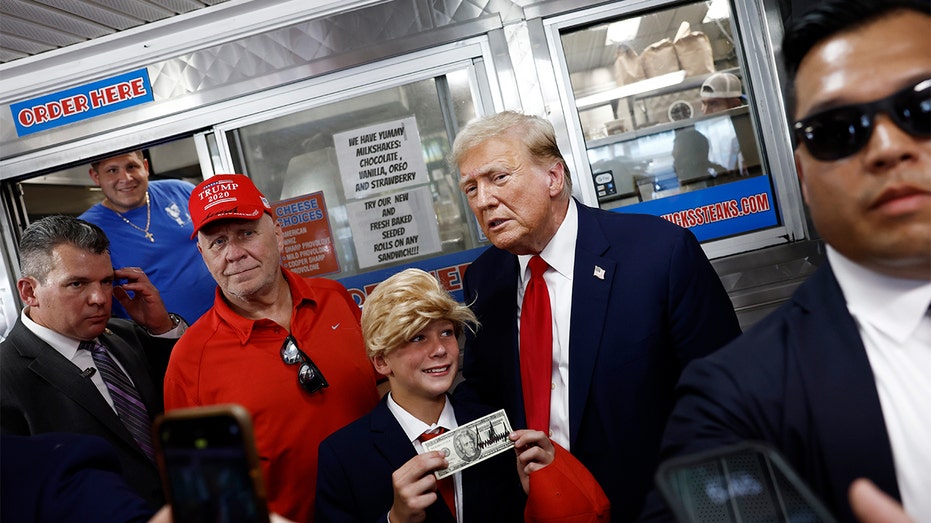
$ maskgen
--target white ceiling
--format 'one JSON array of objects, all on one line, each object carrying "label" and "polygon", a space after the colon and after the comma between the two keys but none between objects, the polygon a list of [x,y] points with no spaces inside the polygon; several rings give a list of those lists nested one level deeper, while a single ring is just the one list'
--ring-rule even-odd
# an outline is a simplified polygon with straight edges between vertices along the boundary
[{"label": "white ceiling", "polygon": [[4,63],[90,40],[159,20],[220,4],[229,0],[0,0],[0,63]]}]

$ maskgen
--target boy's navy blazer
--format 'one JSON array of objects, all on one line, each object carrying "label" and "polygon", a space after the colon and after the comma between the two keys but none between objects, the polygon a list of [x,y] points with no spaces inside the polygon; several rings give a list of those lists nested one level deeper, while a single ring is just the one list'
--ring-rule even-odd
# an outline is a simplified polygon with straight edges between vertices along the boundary
[{"label": "boy's navy blazer", "polygon": [[[416,455],[416,451],[387,405],[387,394],[370,413],[326,438],[319,446],[317,490],[315,505],[315,521],[331,523],[348,522],[385,522],[394,498],[391,474]],[[516,467],[516,456],[513,451],[508,451],[466,469],[461,473],[463,486],[463,517],[466,522],[522,522],[526,497],[520,485]],[[439,499],[427,509],[426,521],[455,523],[455,518],[443,501]],[[492,411],[485,408],[473,408],[453,401],[457,422],[462,425]]]}]

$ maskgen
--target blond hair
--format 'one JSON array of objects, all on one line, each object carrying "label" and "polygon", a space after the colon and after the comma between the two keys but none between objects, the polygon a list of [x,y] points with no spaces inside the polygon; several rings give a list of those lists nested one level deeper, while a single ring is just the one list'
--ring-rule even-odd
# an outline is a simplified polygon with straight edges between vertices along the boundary
[{"label": "blond hair", "polygon": [[514,136],[525,146],[531,158],[540,163],[558,162],[562,164],[566,176],[562,196],[567,197],[571,195],[572,182],[569,167],[558,148],[554,126],[547,120],[537,116],[524,114],[513,111],[504,111],[499,113],[482,117],[469,122],[456,136],[448,160],[451,167],[457,168],[467,153],[487,140],[500,138],[506,136]]},{"label": "blond hair", "polygon": [[452,321],[457,337],[467,328],[474,332],[479,324],[473,312],[465,305],[455,301],[433,276],[419,269],[410,268],[396,274],[378,284],[372,293],[367,297],[362,310],[361,325],[368,357],[384,356],[403,345],[435,319]]}]

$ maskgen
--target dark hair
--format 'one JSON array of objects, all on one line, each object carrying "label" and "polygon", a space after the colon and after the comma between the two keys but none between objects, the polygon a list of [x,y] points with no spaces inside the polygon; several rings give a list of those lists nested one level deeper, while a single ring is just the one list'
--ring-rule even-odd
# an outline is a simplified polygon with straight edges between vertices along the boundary
[{"label": "dark hair", "polygon": [[108,251],[110,242],[104,232],[98,226],[71,216],[55,215],[43,218],[30,224],[25,230],[19,245],[22,276],[28,276],[36,279],[41,283],[45,283],[47,277],[52,268],[52,251],[61,244],[69,244],[93,254],[99,254]]},{"label": "dark hair", "polygon": [[841,32],[855,29],[899,10],[912,10],[927,15],[931,15],[931,3],[926,0],[825,0],[817,3],[790,20],[786,28],[782,46],[783,59],[788,79],[786,98],[788,113],[791,120],[795,109],[795,79],[800,63],[813,47],[825,40]]},{"label": "dark hair", "polygon": [[117,154],[113,154],[104,158],[99,159],[91,163],[90,165],[93,170],[96,171],[98,170],[98,166],[104,161],[118,156],[122,156],[128,154],[132,154],[137,156],[140,161],[145,161],[145,156],[142,150],[133,150],[131,151],[127,151],[123,153]]}]

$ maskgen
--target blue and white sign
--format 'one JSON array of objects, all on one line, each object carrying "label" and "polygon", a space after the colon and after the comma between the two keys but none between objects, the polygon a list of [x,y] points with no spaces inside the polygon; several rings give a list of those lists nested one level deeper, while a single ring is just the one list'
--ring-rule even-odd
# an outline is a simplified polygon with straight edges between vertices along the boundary
[{"label": "blue and white sign", "polygon": [[103,80],[25,101],[12,104],[10,106],[18,137],[55,128],[141,104],[153,101],[154,99],[147,70],[143,68]]},{"label": "blue and white sign", "polygon": [[758,176],[748,179],[707,188],[614,209],[615,212],[638,213],[660,216],[692,231],[700,242],[762,229],[767,227],[779,225],[772,196],[771,185],[769,176]]},{"label": "blue and white sign", "polygon": [[479,247],[468,250],[418,261],[411,263],[338,279],[346,288],[358,305],[362,306],[368,294],[373,290],[375,286],[396,273],[408,268],[419,268],[434,275],[455,300],[463,302],[463,278],[467,267],[488,247]]}]

